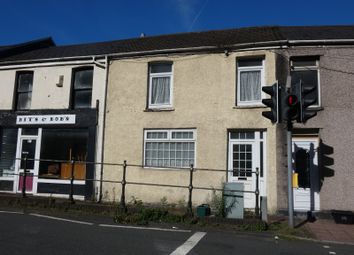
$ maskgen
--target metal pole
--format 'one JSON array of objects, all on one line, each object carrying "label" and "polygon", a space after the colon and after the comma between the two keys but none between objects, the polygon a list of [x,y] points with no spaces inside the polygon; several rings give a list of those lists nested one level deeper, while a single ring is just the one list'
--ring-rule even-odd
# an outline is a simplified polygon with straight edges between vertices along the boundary
[{"label": "metal pole", "polygon": [[190,180],[188,188],[189,192],[188,206],[187,213],[191,216],[193,216],[192,205],[192,199],[193,183],[193,172],[194,168],[192,163],[190,166]]},{"label": "metal pole", "polygon": [[71,163],[71,172],[70,187],[70,192],[69,199],[72,204],[74,203],[74,197],[73,199],[74,191],[74,168],[75,162],[72,158]]},{"label": "metal pole", "polygon": [[292,170],[292,125],[291,121],[288,121],[287,141],[287,151],[288,163],[287,161],[288,169],[288,217],[289,215],[288,224],[291,229],[292,228],[294,227],[294,208],[293,195],[292,176],[293,175]]},{"label": "metal pole", "polygon": [[256,185],[255,196],[256,200],[255,207],[255,213],[257,217],[258,218],[260,214],[259,213],[259,169],[257,166],[256,171]]},{"label": "metal pole", "polygon": [[[292,176],[292,131],[293,127],[292,122],[289,115],[288,117],[287,124],[287,153],[288,177],[288,224],[290,228],[294,228],[294,207],[293,197]],[[291,76],[292,75],[288,74],[286,84],[286,88],[288,92],[291,90]],[[300,99],[301,101],[301,96]]]},{"label": "metal pole", "polygon": [[22,182],[23,180],[22,185],[22,197],[25,198],[26,196],[26,180],[27,164],[27,156],[25,156],[24,161],[23,179]]},{"label": "metal pole", "polygon": [[102,190],[103,184],[103,162],[101,163],[100,176],[100,181],[99,179],[100,187],[99,194],[98,203],[101,203],[102,202],[103,194],[103,188]]},{"label": "metal pole", "polygon": [[128,161],[124,160],[123,167],[123,173],[121,185],[122,185],[121,197],[120,204],[120,209],[124,212],[128,211],[127,210],[125,200],[125,194],[126,178],[126,174],[127,162]]}]

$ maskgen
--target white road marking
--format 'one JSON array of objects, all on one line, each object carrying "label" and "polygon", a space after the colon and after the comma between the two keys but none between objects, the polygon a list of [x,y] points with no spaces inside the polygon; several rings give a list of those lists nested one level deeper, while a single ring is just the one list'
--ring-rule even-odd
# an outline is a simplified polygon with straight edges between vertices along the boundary
[{"label": "white road marking", "polygon": [[206,235],[206,232],[197,232],[191,236],[185,243],[180,246],[173,252],[169,255],[185,255]]},{"label": "white road marking", "polygon": [[14,214],[19,214],[23,215],[24,213],[23,212],[11,211],[0,211],[0,213]]},{"label": "white road marking", "polygon": [[99,226],[103,227],[120,228],[133,229],[150,230],[160,231],[173,232],[180,232],[189,233],[192,231],[190,230],[169,229],[164,228],[146,227],[141,227],[133,226],[117,225],[103,224],[99,224]]},{"label": "white road marking", "polygon": [[56,217],[45,215],[38,214],[32,213],[29,214],[29,215],[37,217],[46,218],[55,220],[68,222],[80,224],[87,225],[93,225],[93,223],[81,221],[73,220],[62,218]]},{"label": "white road marking", "polygon": [[334,255],[336,254],[336,252],[330,251],[329,254]]},{"label": "white road marking", "polygon": [[331,247],[327,245],[324,245],[323,248],[328,249]]}]

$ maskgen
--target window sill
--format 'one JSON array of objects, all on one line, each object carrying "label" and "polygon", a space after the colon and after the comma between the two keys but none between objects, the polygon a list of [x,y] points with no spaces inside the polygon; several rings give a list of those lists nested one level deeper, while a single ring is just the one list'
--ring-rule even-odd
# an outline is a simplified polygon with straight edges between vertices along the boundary
[{"label": "window sill", "polygon": [[151,170],[162,171],[185,171],[191,169],[187,167],[179,167],[181,168],[175,167],[165,167],[149,166],[142,166],[143,169]]},{"label": "window sill", "polygon": [[262,108],[267,108],[266,106],[262,105],[237,105],[239,106],[234,106],[233,109],[247,109]]},{"label": "window sill", "polygon": [[146,112],[163,112],[170,111],[174,111],[175,109],[171,107],[167,107],[165,108],[148,108],[143,111]]},{"label": "window sill", "polygon": [[[44,183],[61,184],[70,184],[70,180],[68,179],[51,179],[40,177],[39,176],[37,182],[40,183]],[[85,185],[85,180],[74,180],[73,184],[81,185]]]}]

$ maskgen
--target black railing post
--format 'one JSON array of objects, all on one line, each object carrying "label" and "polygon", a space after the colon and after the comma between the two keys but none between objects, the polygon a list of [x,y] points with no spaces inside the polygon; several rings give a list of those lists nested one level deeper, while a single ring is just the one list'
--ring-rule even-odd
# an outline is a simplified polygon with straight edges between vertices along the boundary
[{"label": "black railing post", "polygon": [[127,162],[128,161],[124,160],[123,167],[123,174],[121,184],[121,188],[122,188],[121,192],[120,209],[121,211],[126,212],[127,210],[125,200],[125,194],[126,178],[126,174]]},{"label": "black railing post", "polygon": [[27,156],[25,156],[24,161],[23,179],[22,180],[22,197],[25,198],[26,196],[26,182],[27,166]]},{"label": "black railing post", "polygon": [[192,203],[192,199],[193,183],[193,174],[194,168],[192,163],[190,166],[190,177],[188,189],[189,191],[189,195],[188,204],[187,213],[191,216],[193,216]]},{"label": "black railing post", "polygon": [[256,171],[256,183],[255,198],[256,198],[255,205],[255,211],[256,217],[259,217],[260,214],[259,209],[259,169],[257,166]]},{"label": "black railing post", "polygon": [[74,172],[75,162],[73,158],[70,163],[71,163],[71,170],[70,187],[70,192],[69,199],[72,204],[75,203],[73,196],[74,194]]}]

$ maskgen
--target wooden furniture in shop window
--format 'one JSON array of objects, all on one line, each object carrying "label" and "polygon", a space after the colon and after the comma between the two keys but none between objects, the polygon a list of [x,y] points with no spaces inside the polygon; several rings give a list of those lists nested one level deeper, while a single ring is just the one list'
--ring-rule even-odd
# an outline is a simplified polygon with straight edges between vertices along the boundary
[{"label": "wooden furniture in shop window", "polygon": [[48,175],[54,175],[59,176],[60,168],[59,164],[51,164],[49,165],[48,166]]},{"label": "wooden furniture in shop window", "polygon": [[[86,177],[86,164],[84,163],[75,163],[74,166],[74,179],[77,180],[84,180]],[[65,179],[70,180],[71,176],[71,167],[72,167],[71,163],[61,163],[61,179]]]}]

